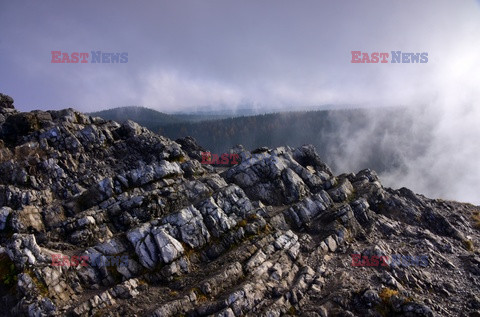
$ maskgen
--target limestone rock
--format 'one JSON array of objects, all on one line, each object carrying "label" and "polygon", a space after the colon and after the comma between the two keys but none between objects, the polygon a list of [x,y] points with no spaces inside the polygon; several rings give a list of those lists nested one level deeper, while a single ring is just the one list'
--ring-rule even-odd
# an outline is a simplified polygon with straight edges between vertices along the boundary
[{"label": "limestone rock", "polygon": [[0,94],[0,282],[0,294],[4,315],[53,316],[141,316],[281,316],[290,315],[313,316],[448,316],[475,315],[480,306],[477,294],[480,286],[480,260],[477,249],[480,236],[476,222],[479,207],[461,203],[430,199],[404,188],[397,190],[383,187],[377,174],[369,169],[335,176],[313,146],[267,148],[263,146],[250,152],[239,144],[228,152],[240,155],[239,165],[213,166],[201,164],[202,147],[189,137],[173,141],[152,132],[131,121],[120,123],[86,115],[74,110],[17,112],[10,97]]}]

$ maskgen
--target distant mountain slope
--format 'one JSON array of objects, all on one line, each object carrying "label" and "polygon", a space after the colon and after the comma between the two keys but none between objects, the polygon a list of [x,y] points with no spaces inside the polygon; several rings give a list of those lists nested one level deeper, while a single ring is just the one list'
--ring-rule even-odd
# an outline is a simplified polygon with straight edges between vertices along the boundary
[{"label": "distant mountain slope", "polygon": [[221,119],[230,117],[232,115],[220,113],[217,114],[208,112],[203,113],[199,112],[193,113],[183,113],[169,114],[145,107],[137,106],[130,106],[126,107],[120,107],[89,113],[90,116],[103,118],[103,119],[123,122],[127,120],[131,120],[140,124],[141,125],[146,127],[152,131],[158,132],[164,125],[179,124],[189,122],[198,122],[208,120]]},{"label": "distant mountain slope", "polygon": [[426,126],[421,133],[412,127],[413,117],[412,113],[402,108],[377,109],[357,109],[310,111],[276,113],[197,122],[186,122],[167,124],[155,132],[173,139],[191,136],[206,148],[217,153],[221,153],[238,144],[242,144],[247,148],[254,149],[260,147],[277,147],[283,145],[287,145],[295,147],[305,144],[313,144],[320,152],[323,159],[337,171],[344,170],[370,168],[380,172],[401,168],[403,164],[404,146],[414,139],[417,145],[413,150],[413,155],[421,155],[429,141],[430,135]]},{"label": "distant mountain slope", "polygon": [[178,123],[182,121],[179,116],[171,115],[164,113],[151,109],[145,107],[133,106],[127,107],[122,107],[105,110],[91,113],[88,114],[95,117],[100,117],[105,119],[110,120],[121,122],[128,120],[128,119],[137,122],[142,125],[148,128],[153,130],[158,129],[158,127],[162,125],[169,124]]},{"label": "distant mountain slope", "polygon": [[336,171],[370,168],[379,172],[390,171],[405,168],[403,160],[404,152],[404,145],[414,140],[418,145],[413,148],[414,156],[421,155],[430,139],[428,126],[420,132],[410,128],[413,121],[412,113],[403,108],[377,109],[356,109],[283,112],[243,116],[226,111],[218,112],[207,111],[203,112],[166,114],[149,108],[132,106],[112,109],[91,113],[90,115],[120,122],[130,119],[151,130],[172,139],[176,139],[191,136],[212,152],[221,153],[238,144],[252,149],[264,146],[275,147],[286,145],[295,147],[305,144],[313,144],[321,153],[323,159]]}]

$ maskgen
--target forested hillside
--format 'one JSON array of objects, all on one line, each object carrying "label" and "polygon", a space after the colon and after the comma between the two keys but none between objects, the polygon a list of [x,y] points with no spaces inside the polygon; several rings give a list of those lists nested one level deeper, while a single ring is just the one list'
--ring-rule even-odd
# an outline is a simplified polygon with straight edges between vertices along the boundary
[{"label": "forested hillside", "polygon": [[224,114],[200,113],[183,113],[169,114],[148,108],[137,106],[129,106],[127,107],[120,107],[89,113],[90,116],[103,118],[107,120],[122,122],[126,120],[131,120],[140,124],[146,127],[152,131],[157,131],[162,127],[166,125],[187,122],[197,122],[205,120],[221,119],[229,116]]},{"label": "forested hillside", "polygon": [[192,136],[202,145],[213,152],[222,152],[238,144],[243,144],[245,148],[252,149],[264,146],[271,147],[286,145],[295,147],[305,144],[313,144],[318,150],[323,159],[335,169],[343,167],[341,163],[351,159],[347,157],[353,153],[360,155],[354,159],[359,164],[358,168],[371,168],[381,172],[386,170],[400,168],[402,164],[403,145],[414,141],[415,145],[413,150],[415,155],[421,154],[429,137],[427,126],[421,133],[412,125],[414,114],[402,108],[369,110],[361,109],[277,113],[198,122],[186,122],[164,125],[157,132],[170,138],[175,139],[187,136]]},{"label": "forested hillside", "polygon": [[305,144],[313,144],[319,151],[322,158],[337,172],[370,168],[380,173],[405,168],[404,157],[417,157],[423,154],[431,136],[431,127],[414,125],[415,113],[406,108],[353,109],[286,112],[224,118],[227,114],[204,113],[182,114],[168,114],[142,107],[125,107],[96,112],[89,115],[122,122],[129,119],[139,123],[152,131],[173,139],[191,136],[213,153],[223,153],[239,143],[249,150],[261,147],[274,147],[285,145],[296,147]]}]

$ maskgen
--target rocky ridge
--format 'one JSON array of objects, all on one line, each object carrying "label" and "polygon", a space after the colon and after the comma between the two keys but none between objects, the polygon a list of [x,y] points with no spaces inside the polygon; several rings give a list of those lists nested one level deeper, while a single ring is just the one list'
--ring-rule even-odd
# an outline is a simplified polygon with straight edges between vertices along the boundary
[{"label": "rocky ridge", "polygon": [[[87,116],[74,110],[17,112],[11,98],[0,93],[0,284],[2,312],[8,315],[46,316],[282,316],[480,316],[480,257],[477,249],[480,226],[480,208],[469,204],[429,199],[404,188],[397,190],[383,187],[374,171],[334,175],[312,146],[263,148],[250,152],[239,146],[230,150],[241,157],[241,164],[225,167],[201,165],[200,148],[191,137],[174,141],[155,134],[131,121],[120,123]],[[390,256],[386,266],[352,266],[352,254]],[[394,254],[427,256],[427,265],[394,264],[390,258]],[[53,257],[71,258],[89,257],[86,266],[72,260],[66,265],[53,265]],[[93,265],[99,261],[108,265]]]}]

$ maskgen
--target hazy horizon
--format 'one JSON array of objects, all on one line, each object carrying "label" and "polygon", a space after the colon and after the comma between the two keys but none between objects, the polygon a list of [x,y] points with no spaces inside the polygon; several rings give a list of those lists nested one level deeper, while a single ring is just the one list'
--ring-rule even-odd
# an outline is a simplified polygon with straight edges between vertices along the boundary
[{"label": "hazy horizon", "polygon": [[[144,1],[142,7],[129,1],[83,1],[81,5],[55,1],[36,2],[22,0],[13,2],[3,2],[0,6],[0,63],[3,75],[0,81],[1,90],[15,98],[19,110],[74,108],[86,112],[136,104],[162,111],[200,110],[205,106],[231,108],[246,104],[259,108],[304,107],[324,104],[385,105],[406,105],[433,104],[443,97],[445,86],[457,83],[457,76],[470,75],[477,80],[475,58],[479,51],[480,1],[425,1],[421,2],[347,1],[340,3],[307,0],[300,4],[285,1],[239,2],[214,0],[206,2],[188,1]],[[352,64],[351,51],[367,52],[428,52],[428,64]],[[128,53],[128,63],[70,63],[51,63],[51,52],[89,52],[98,50],[109,53]],[[466,92],[473,88],[464,86]]]}]

